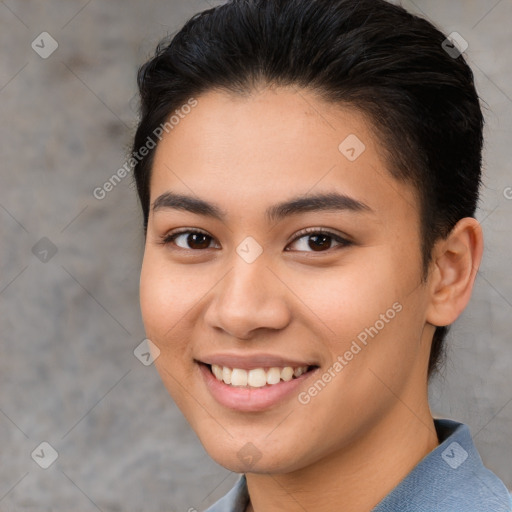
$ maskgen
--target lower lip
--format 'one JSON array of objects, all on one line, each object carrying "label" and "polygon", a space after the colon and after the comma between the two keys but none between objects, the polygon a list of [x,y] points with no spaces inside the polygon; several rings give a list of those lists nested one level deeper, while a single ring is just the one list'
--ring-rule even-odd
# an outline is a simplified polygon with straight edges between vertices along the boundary
[{"label": "lower lip", "polygon": [[200,363],[199,366],[207,387],[215,400],[225,407],[243,412],[254,412],[266,410],[286,399],[297,395],[297,391],[304,381],[316,373],[317,369],[312,370],[298,377],[286,382],[284,381],[274,385],[268,385],[259,388],[243,387],[234,387],[218,380],[211,372],[208,366]]}]

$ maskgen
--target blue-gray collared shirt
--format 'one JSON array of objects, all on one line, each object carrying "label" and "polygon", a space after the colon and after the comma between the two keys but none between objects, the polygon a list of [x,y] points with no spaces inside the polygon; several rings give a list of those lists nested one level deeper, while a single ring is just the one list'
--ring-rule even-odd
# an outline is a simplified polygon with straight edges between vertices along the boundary
[{"label": "blue-gray collared shirt", "polygon": [[[440,445],[422,459],[408,475],[374,508],[371,512],[512,512],[512,496],[503,483],[495,474],[485,467],[471,437],[469,429],[466,425],[447,419],[434,419]],[[245,476],[243,474],[233,488],[222,498],[209,508],[205,512],[245,512],[249,499]]]}]

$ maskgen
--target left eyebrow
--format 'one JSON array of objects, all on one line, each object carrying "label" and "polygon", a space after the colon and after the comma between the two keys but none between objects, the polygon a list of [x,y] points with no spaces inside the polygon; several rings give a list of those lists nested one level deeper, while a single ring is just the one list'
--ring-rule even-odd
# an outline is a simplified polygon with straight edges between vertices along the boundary
[{"label": "left eyebrow", "polygon": [[369,206],[362,202],[344,194],[332,193],[310,195],[297,197],[287,201],[271,206],[266,210],[265,215],[270,222],[278,221],[288,216],[307,212],[326,211],[348,211],[358,213],[375,213]]},{"label": "left eyebrow", "polygon": [[[376,213],[368,205],[347,195],[334,192],[319,194],[298,196],[271,206],[264,213],[269,222],[275,222],[289,216],[308,212],[325,211],[347,211],[359,213]],[[153,212],[164,209],[177,209],[221,220],[227,218],[227,213],[217,205],[196,197],[189,196],[168,191],[159,196],[152,205]]]}]

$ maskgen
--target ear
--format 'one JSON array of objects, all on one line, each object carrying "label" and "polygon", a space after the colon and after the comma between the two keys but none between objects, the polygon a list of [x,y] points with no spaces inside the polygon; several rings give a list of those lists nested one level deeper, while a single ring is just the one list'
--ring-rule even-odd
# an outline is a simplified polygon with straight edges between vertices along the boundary
[{"label": "ear", "polygon": [[434,245],[432,259],[433,263],[429,275],[430,303],[427,309],[426,321],[436,326],[445,326],[454,322],[469,302],[477,272],[482,258],[483,250],[483,233],[480,223],[474,218],[467,217],[460,220],[454,227],[446,239],[440,240]]}]

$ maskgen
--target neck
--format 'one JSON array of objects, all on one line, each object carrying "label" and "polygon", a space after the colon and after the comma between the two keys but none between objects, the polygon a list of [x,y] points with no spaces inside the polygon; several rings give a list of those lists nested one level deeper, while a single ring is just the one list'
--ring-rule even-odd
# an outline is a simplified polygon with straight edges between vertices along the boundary
[{"label": "neck", "polygon": [[397,402],[395,409],[364,437],[344,448],[300,470],[285,474],[246,474],[247,483],[251,502],[246,512],[302,512],[306,510],[315,510],[315,512],[329,512],[336,508],[341,508],[346,512],[369,512],[429,453],[439,444],[432,416],[426,399],[420,411],[416,409],[414,413],[402,402]]}]

